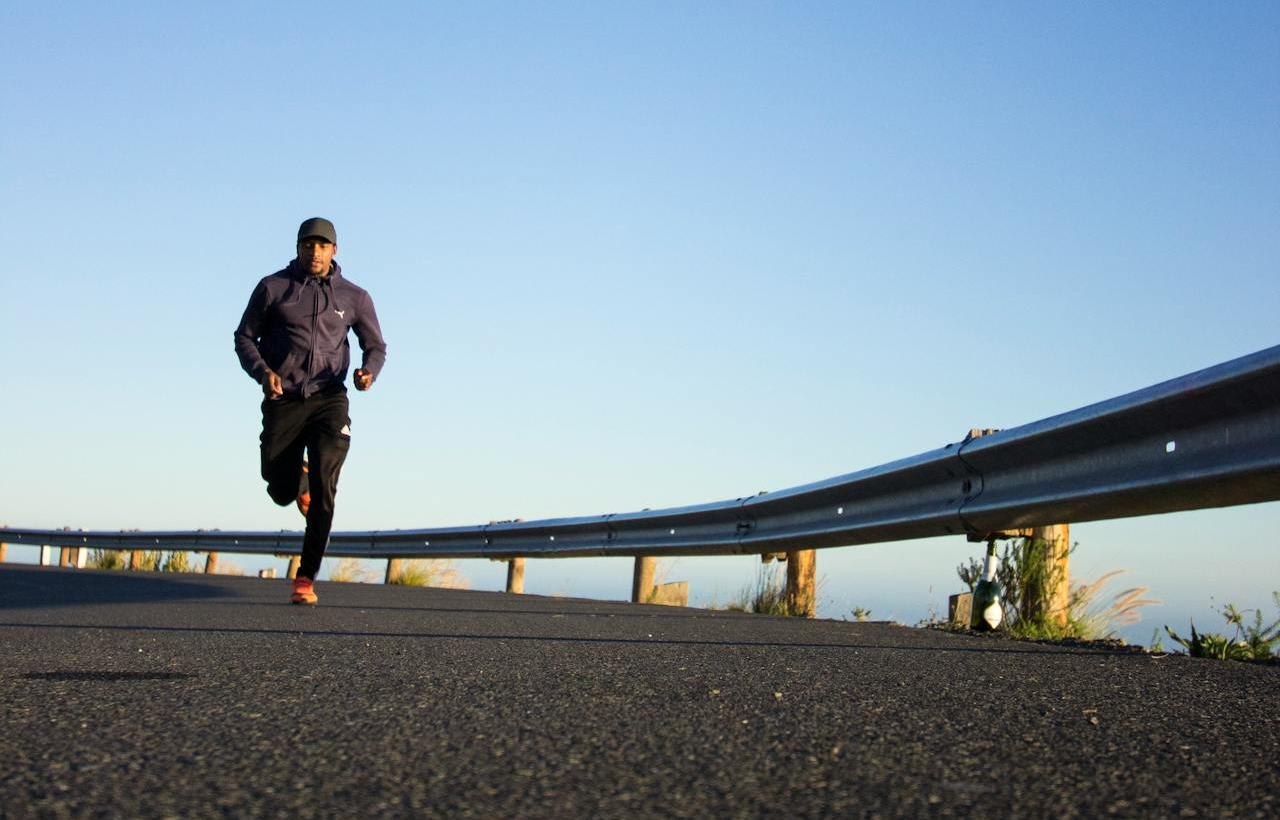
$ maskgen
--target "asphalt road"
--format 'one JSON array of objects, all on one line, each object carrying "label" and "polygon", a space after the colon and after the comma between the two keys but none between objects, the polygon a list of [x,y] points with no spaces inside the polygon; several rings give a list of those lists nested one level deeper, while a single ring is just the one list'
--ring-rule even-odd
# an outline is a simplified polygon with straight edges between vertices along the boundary
[{"label": "asphalt road", "polygon": [[478,816],[911,817],[1280,816],[1280,668],[1017,643],[884,624],[794,620],[694,610],[505,594],[322,583],[318,608],[289,607],[287,581],[45,569],[0,565],[0,817]]}]

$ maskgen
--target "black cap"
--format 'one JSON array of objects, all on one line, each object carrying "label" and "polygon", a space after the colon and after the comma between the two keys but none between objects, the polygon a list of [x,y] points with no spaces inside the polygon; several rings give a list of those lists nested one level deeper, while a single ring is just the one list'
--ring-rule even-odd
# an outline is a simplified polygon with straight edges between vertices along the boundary
[{"label": "black cap", "polygon": [[327,219],[317,217],[313,217],[302,222],[298,231],[297,242],[312,237],[322,238],[333,244],[337,245],[336,230],[332,222]]}]

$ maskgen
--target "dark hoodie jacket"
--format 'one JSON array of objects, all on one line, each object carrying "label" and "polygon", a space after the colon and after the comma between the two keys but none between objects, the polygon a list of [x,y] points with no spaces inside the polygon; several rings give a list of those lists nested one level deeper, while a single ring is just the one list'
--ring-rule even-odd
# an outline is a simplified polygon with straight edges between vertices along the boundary
[{"label": "dark hoodie jacket", "polygon": [[312,277],[293,260],[288,267],[262,279],[255,288],[234,335],[235,348],[243,369],[260,384],[269,368],[279,374],[285,394],[306,397],[334,385],[343,387],[350,364],[349,329],[354,330],[363,354],[362,367],[377,377],[385,360],[386,348],[371,298],[367,292],[342,276],[340,267],[335,261],[327,278]]}]

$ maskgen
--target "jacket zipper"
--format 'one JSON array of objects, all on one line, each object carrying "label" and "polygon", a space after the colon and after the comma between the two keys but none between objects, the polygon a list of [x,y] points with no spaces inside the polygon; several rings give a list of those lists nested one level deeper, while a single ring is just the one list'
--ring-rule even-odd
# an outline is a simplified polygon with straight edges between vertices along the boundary
[{"label": "jacket zipper", "polygon": [[315,356],[317,341],[320,288],[321,284],[319,280],[315,280],[316,287],[313,293],[313,310],[311,320],[312,327],[310,351],[309,350],[308,373],[309,380],[315,378]]}]

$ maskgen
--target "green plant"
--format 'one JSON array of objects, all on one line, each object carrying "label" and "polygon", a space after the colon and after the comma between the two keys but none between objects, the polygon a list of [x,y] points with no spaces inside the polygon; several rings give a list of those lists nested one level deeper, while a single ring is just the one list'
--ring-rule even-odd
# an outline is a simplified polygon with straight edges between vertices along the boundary
[{"label": "green plant", "polygon": [[[1004,627],[1023,637],[1061,637],[1049,634],[1056,631],[1056,625],[1046,617],[1026,617],[1023,605],[1026,589],[1044,590],[1048,583],[1043,558],[1046,547],[1044,540],[1023,538],[1006,543],[1001,554],[997,554],[996,581],[1000,588]],[[975,590],[983,574],[983,560],[971,557],[968,563],[957,566],[957,574],[972,594]]]},{"label": "green plant", "polygon": [[[1121,570],[1112,571],[1091,582],[1075,584],[1071,589],[1064,620],[1046,606],[1052,590],[1062,582],[1059,573],[1064,572],[1060,562],[1048,560],[1049,543],[1042,539],[1016,539],[1005,546],[996,571],[996,579],[1001,588],[1005,630],[1016,637],[1055,640],[1070,637],[1093,639],[1112,637],[1118,627],[1138,622],[1141,618],[1140,608],[1159,601],[1145,598],[1148,588],[1142,586],[1125,589],[1108,600],[1101,599],[1103,589]],[[973,590],[983,568],[979,559],[972,559],[956,568],[958,576]],[[1076,550],[1079,543],[1073,543],[1068,554]]]},{"label": "green plant", "polygon": [[[1050,611],[1053,590],[1061,584],[1065,570],[1061,562],[1050,559],[1051,544],[1043,539],[1021,538],[1006,544],[997,569],[996,578],[1002,590],[1005,623],[1013,630],[1020,630],[1026,637],[1064,637],[1060,614]],[[1076,550],[1078,543],[1069,547],[1068,556]]]},{"label": "green plant", "polygon": [[118,550],[100,549],[94,549],[89,552],[86,562],[86,568],[109,570],[121,570],[125,568],[126,564],[124,553]]},{"label": "green plant", "polygon": [[[1256,661],[1272,658],[1280,641],[1280,618],[1264,628],[1261,609],[1240,611],[1234,604],[1229,603],[1218,610],[1228,626],[1235,626],[1234,638],[1215,633],[1198,633],[1192,620],[1190,627],[1190,638],[1183,638],[1166,625],[1165,630],[1173,640],[1184,647],[1190,656],[1224,660]],[[1254,624],[1244,625],[1245,613],[1254,611]],[[1273,600],[1280,609],[1280,591],[1273,592]]]},{"label": "green plant", "polygon": [[1195,657],[1224,660],[1252,660],[1249,644],[1231,640],[1222,635],[1214,633],[1198,633],[1192,620],[1190,627],[1190,638],[1183,638],[1166,625],[1165,630],[1174,641],[1183,646],[1191,657]]},{"label": "green plant", "polygon": [[975,591],[978,580],[982,577],[983,563],[979,558],[970,558],[967,564],[958,565],[956,569],[957,574],[962,582],[965,583],[970,593]]},{"label": "green plant", "polygon": [[746,585],[726,606],[727,610],[762,614],[786,616],[792,615],[787,602],[785,572],[784,563],[761,564],[754,581]]},{"label": "green plant", "polygon": [[851,614],[856,622],[863,622],[868,621],[872,613],[870,610],[859,606],[860,607],[854,607]]},{"label": "green plant", "polygon": [[[1280,618],[1264,628],[1261,608],[1254,610],[1254,624],[1242,627],[1243,613],[1235,612],[1234,606],[1228,605],[1237,617],[1234,622],[1237,627],[1237,636],[1249,645],[1254,658],[1259,660],[1271,658],[1275,653],[1275,649],[1280,643]],[[1271,594],[1276,607],[1280,611],[1280,591],[1275,591]]]},{"label": "green plant", "polygon": [[1018,591],[1018,614],[1021,620],[1041,624],[1058,623],[1064,613],[1053,611],[1055,591],[1067,580],[1065,562],[1078,547],[1078,543],[1066,547],[1066,555],[1059,556],[1054,553],[1055,545],[1047,540],[1036,538],[1020,539],[1015,547]]}]

